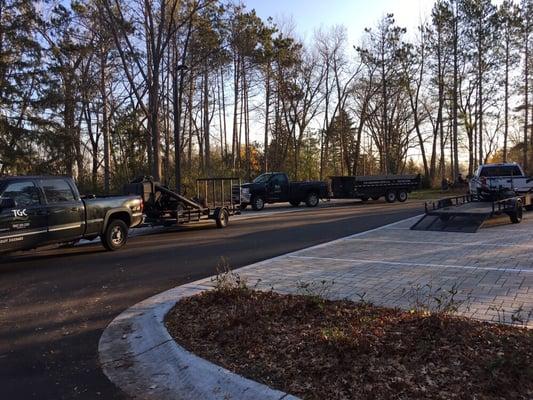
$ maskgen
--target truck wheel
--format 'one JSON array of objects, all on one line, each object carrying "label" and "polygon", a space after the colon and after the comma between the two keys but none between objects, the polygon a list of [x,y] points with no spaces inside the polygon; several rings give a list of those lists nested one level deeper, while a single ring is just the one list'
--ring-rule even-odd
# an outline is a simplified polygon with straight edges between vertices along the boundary
[{"label": "truck wheel", "polygon": [[263,199],[259,196],[255,196],[257,197],[253,197],[251,201],[252,209],[256,211],[260,211],[264,208],[265,204]]},{"label": "truck wheel", "polygon": [[307,196],[305,202],[308,208],[309,207],[316,207],[319,203],[319,199],[318,195],[314,192],[310,192]]},{"label": "truck wheel", "polygon": [[397,198],[399,202],[405,202],[408,198],[408,193],[404,190],[399,190],[397,194]]},{"label": "truck wheel", "polygon": [[395,192],[391,190],[386,193],[385,198],[388,203],[394,203],[397,199],[397,197],[396,192]]},{"label": "truck wheel", "polygon": [[229,215],[228,211],[224,208],[217,208],[214,213],[214,215],[216,223],[217,228],[221,229],[226,227],[228,225],[229,221]]},{"label": "truck wheel", "polygon": [[104,233],[101,238],[103,246],[110,251],[114,251],[119,249],[125,245],[127,240],[128,234],[128,227],[123,221],[119,219],[114,220],[110,221]]},{"label": "truck wheel", "polygon": [[289,202],[292,207],[299,207],[300,203],[300,201],[291,201]]}]

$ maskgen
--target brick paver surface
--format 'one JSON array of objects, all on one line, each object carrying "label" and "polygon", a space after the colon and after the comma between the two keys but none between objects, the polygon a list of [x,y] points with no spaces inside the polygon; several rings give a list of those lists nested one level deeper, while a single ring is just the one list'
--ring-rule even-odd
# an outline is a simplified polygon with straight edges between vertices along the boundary
[{"label": "brick paver surface", "polygon": [[314,293],[333,299],[367,300],[375,304],[409,309],[417,307],[435,309],[446,307],[458,308],[459,314],[483,320],[522,324],[533,328],[533,213],[526,215],[523,222],[518,225],[509,224],[506,218],[481,229],[476,233],[422,232],[408,229],[417,219],[412,219],[371,231],[261,262],[239,270],[239,275],[247,280],[248,284],[263,289],[273,288],[277,291],[287,293]]}]

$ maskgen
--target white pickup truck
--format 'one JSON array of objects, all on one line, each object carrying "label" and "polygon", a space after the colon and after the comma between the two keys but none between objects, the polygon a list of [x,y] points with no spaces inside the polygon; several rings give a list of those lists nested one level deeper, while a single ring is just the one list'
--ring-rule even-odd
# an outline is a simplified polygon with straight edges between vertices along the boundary
[{"label": "white pickup truck", "polygon": [[501,163],[497,164],[488,164],[480,165],[471,179],[469,183],[469,189],[471,194],[481,195],[484,193],[501,192],[507,190],[517,193],[527,193],[533,189],[533,178],[526,176],[520,165],[516,163]]}]

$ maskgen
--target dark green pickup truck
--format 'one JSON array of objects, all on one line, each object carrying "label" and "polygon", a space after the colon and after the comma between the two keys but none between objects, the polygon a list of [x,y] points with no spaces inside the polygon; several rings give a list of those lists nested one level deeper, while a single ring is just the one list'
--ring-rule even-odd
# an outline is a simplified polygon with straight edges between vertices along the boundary
[{"label": "dark green pickup truck", "polygon": [[81,197],[72,178],[56,176],[26,176],[24,177],[8,177],[0,178],[0,253],[31,249],[46,245],[77,242],[82,239],[92,240],[100,237],[105,248],[109,250],[116,250],[122,247],[126,242],[129,228],[139,225],[143,219],[143,203],[139,196]]}]

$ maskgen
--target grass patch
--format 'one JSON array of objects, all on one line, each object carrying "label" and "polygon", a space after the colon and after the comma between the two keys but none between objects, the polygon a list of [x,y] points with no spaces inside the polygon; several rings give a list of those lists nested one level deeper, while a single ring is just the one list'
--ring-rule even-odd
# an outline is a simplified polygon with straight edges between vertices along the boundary
[{"label": "grass patch", "polygon": [[447,197],[452,197],[466,195],[468,191],[468,188],[463,188],[461,189],[452,189],[445,191],[439,189],[435,189],[419,190],[410,193],[409,198],[416,200],[436,200]]},{"label": "grass patch", "polygon": [[453,316],[444,312],[433,313],[376,307],[366,302],[317,300],[315,295],[283,295],[272,292],[259,292],[240,284],[233,287],[223,284],[224,290],[214,290],[180,301],[166,316],[166,326],[177,342],[194,353],[241,375],[305,399],[533,399],[533,331],[504,325],[490,324]]}]

